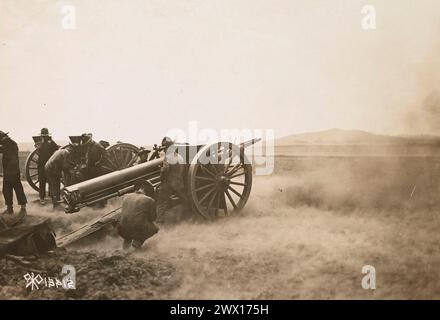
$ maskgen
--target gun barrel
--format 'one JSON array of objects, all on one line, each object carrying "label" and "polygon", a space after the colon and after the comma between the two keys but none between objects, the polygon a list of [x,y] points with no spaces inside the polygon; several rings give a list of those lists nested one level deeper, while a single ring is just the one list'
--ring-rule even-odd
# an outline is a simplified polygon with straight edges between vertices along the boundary
[{"label": "gun barrel", "polygon": [[64,188],[63,193],[63,199],[66,204],[65,213],[70,213],[77,212],[82,207],[109,198],[109,195],[118,195],[126,193],[125,190],[140,180],[150,180],[154,183],[160,179],[160,166],[163,162],[163,158],[159,158],[131,167],[121,170],[116,171],[70,186]]}]

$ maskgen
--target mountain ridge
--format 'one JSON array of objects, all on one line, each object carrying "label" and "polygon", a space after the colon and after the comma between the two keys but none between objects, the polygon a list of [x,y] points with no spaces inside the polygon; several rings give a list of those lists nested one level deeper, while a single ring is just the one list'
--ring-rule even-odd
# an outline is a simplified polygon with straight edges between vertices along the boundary
[{"label": "mountain ridge", "polygon": [[349,130],[334,128],[331,129],[313,132],[306,132],[297,134],[293,134],[282,137],[275,140],[275,145],[282,146],[309,144],[342,145],[372,145],[379,144],[383,145],[388,144],[423,143],[440,143],[440,136],[430,135],[392,135],[376,134],[361,130]]}]

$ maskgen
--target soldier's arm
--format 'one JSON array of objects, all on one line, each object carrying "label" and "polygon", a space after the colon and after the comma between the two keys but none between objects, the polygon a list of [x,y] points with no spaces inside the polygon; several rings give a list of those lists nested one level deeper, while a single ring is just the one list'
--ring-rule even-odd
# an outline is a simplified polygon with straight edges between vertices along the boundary
[{"label": "soldier's arm", "polygon": [[102,160],[106,151],[100,144],[99,147],[98,159],[94,164],[95,166],[99,165],[99,164]]},{"label": "soldier's arm", "polygon": [[163,163],[160,170],[160,175],[161,179],[165,178],[167,174],[167,173],[169,170],[170,165],[169,164],[167,161],[163,161]]},{"label": "soldier's arm", "polygon": [[3,145],[0,145],[0,153],[3,153],[4,148]]},{"label": "soldier's arm", "polygon": [[60,147],[57,143],[52,140],[51,139],[52,149],[54,153],[55,151],[60,149]]}]

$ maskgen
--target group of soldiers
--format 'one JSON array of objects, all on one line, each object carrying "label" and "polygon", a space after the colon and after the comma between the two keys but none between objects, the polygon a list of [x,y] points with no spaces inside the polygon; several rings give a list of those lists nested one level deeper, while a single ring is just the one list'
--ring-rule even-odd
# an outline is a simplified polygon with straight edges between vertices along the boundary
[{"label": "group of soldiers", "polygon": [[[48,183],[53,205],[56,206],[60,201],[60,191],[61,179],[64,178],[64,184],[68,185],[96,177],[102,174],[100,164],[105,152],[105,147],[101,144],[94,141],[91,133],[85,133],[81,135],[81,139],[79,143],[73,143],[64,148],[60,148],[58,144],[54,142],[47,128],[42,128],[35,144],[38,153],[37,165],[39,188],[39,198],[41,205],[45,204],[47,185]],[[9,137],[9,133],[0,131],[0,151],[3,155],[3,192],[6,208],[3,214],[13,214],[13,192],[15,191],[18,204],[21,206],[20,213],[26,212],[27,199],[20,178],[19,151],[17,143]]]},{"label": "group of soldiers", "polygon": [[[171,195],[179,196],[182,206],[180,218],[187,218],[191,216],[191,209],[185,189],[184,180],[184,160],[178,153],[176,148],[171,148],[175,142],[168,137],[164,137],[161,144],[165,155],[161,171],[161,185],[159,191],[157,205],[145,185],[138,185],[136,193],[124,196],[118,230],[120,235],[124,240],[124,248],[140,248],[145,241],[160,230],[156,224],[160,225],[174,219],[169,217],[172,204]],[[79,143],[72,143],[66,147],[62,148],[54,142],[47,128],[42,128],[35,145],[39,154],[37,162],[39,185],[39,198],[40,204],[44,205],[46,196],[46,184],[48,183],[53,206],[56,207],[60,201],[60,187],[62,176],[64,184],[68,185],[96,177],[103,174],[100,164],[103,159],[106,146],[93,140],[91,134],[82,134]],[[19,219],[9,219],[16,221],[22,219],[26,214],[27,199],[21,182],[18,151],[17,143],[10,138],[8,134],[0,131],[0,153],[3,153],[3,193],[6,205],[6,209],[0,217],[0,221],[7,225],[8,218],[4,217],[14,213],[13,204],[13,191],[21,208],[18,215]],[[148,161],[146,150],[141,150],[137,164]]]}]

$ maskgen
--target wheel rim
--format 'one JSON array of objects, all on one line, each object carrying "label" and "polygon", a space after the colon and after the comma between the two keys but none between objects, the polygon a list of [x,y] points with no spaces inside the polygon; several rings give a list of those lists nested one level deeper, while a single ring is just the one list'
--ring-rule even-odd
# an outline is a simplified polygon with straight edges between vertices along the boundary
[{"label": "wheel rim", "polygon": [[[192,201],[195,209],[205,218],[211,219],[232,214],[238,211],[244,207],[249,197],[252,184],[252,168],[246,157],[241,151],[239,147],[231,143],[224,142],[203,147],[198,153],[191,164],[188,177]],[[208,164],[206,159],[209,159]]]},{"label": "wheel rim", "polygon": [[103,162],[102,167],[110,172],[130,167],[135,163],[139,156],[138,155],[139,150],[136,146],[129,144],[124,143],[120,143],[109,147],[106,150],[106,155],[104,163]]},{"label": "wheel rim", "polygon": [[34,190],[39,191],[38,170],[38,164],[37,162],[39,157],[38,150],[33,150],[28,156],[26,160],[25,169],[26,167],[26,179],[28,183]]}]

